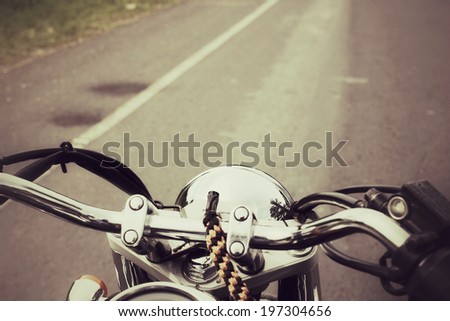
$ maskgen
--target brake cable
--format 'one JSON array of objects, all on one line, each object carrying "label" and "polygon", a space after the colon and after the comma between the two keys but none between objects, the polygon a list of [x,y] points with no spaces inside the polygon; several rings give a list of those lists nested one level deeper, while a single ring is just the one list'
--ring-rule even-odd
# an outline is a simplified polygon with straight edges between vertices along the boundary
[{"label": "brake cable", "polygon": [[[330,242],[326,242],[321,244],[322,249],[327,256],[334,261],[340,264],[365,273],[371,274],[380,278],[383,288],[392,295],[404,295],[404,288],[394,288],[391,282],[402,284],[403,279],[403,275],[397,270],[387,266],[387,260],[389,252],[385,253],[380,260],[378,265],[351,257],[340,251]],[[334,192],[318,193],[310,195],[296,202],[289,208],[284,209],[284,212],[293,212],[297,219],[302,225],[307,219],[316,220],[320,218],[313,209],[318,206],[323,205],[330,205],[339,207],[344,209],[365,206],[362,201],[342,193],[344,192],[361,193],[366,186],[353,186]],[[396,191],[399,187],[391,186],[377,186],[381,189],[388,191]]]},{"label": "brake cable", "polygon": [[247,286],[240,276],[238,271],[236,270],[226,249],[226,241],[225,234],[222,228],[219,216],[216,212],[219,198],[219,193],[212,191],[208,193],[208,198],[206,208],[206,212],[202,223],[205,225],[207,234],[206,240],[207,248],[211,254],[211,258],[218,271],[219,275],[224,281],[227,287],[231,300],[236,301],[250,301],[255,300],[251,294]]},{"label": "brake cable", "polygon": [[[153,201],[152,197],[142,181],[138,177],[131,169],[121,162],[110,157],[97,152],[83,149],[76,149],[68,142],[63,142],[59,148],[55,148],[34,150],[6,156],[0,159],[0,171],[5,166],[33,160],[36,160],[18,171],[15,176],[23,178],[29,181],[34,181],[45,173],[54,165],[60,165],[63,172],[67,173],[67,164],[74,163],[86,170],[106,180],[120,189],[129,195],[138,194],[144,195],[148,199]],[[0,205],[6,202],[6,198],[0,196]],[[162,203],[158,205],[162,207]]]}]

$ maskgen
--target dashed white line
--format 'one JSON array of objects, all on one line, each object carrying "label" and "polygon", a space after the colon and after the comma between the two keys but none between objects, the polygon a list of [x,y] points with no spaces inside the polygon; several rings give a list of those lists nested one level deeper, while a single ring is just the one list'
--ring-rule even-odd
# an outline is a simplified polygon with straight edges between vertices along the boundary
[{"label": "dashed white line", "polygon": [[336,80],[347,84],[357,84],[355,85],[367,84],[369,81],[369,79],[360,77],[337,77]]}]

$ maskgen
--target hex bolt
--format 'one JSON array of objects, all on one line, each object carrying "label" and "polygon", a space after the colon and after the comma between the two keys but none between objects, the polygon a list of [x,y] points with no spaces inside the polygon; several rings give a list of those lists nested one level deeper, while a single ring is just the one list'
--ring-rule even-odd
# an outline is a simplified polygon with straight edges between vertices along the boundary
[{"label": "hex bolt", "polygon": [[237,257],[243,255],[245,251],[245,247],[242,242],[238,241],[234,241],[230,246],[230,254],[233,256]]},{"label": "hex bolt", "polygon": [[247,220],[250,214],[247,208],[243,207],[237,207],[234,212],[234,216],[236,220],[241,222]]},{"label": "hex bolt", "polygon": [[130,230],[132,229],[128,230],[123,234],[123,241],[128,245],[133,245],[138,239],[138,233],[134,230]]},{"label": "hex bolt", "polygon": [[144,205],[144,201],[141,197],[137,196],[136,196],[132,198],[131,198],[129,202],[129,206],[132,210],[137,211],[141,209]]}]

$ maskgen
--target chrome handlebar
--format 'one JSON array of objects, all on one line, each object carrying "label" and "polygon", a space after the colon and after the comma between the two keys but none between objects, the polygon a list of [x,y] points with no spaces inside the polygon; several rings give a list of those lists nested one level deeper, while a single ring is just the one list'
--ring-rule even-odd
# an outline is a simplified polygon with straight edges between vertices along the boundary
[{"label": "chrome handlebar", "polygon": [[64,220],[83,226],[106,232],[120,233],[122,220],[121,216],[121,212],[112,211],[90,206],[63,195],[37,184],[15,176],[5,173],[0,173],[0,195],[24,204],[30,206]]},{"label": "chrome handlebar", "polygon": [[[403,245],[410,236],[397,222],[381,213],[374,210],[363,208],[354,208],[345,210],[311,222],[303,224],[296,223],[287,226],[278,221],[265,221],[256,223],[250,244],[251,248],[284,250],[291,249],[298,249],[321,244],[357,232],[366,233],[376,238],[389,249],[395,249]],[[89,228],[106,232],[121,233],[126,211],[111,211],[87,205],[32,182],[4,173],[0,173],[0,194],[6,197],[50,214],[61,219]],[[147,215],[143,232],[145,236],[197,242],[205,242],[205,228],[201,221],[182,217],[174,217],[173,211],[157,209],[153,204],[149,204],[151,215]],[[226,234],[228,230],[228,225],[225,221],[222,226]]]}]

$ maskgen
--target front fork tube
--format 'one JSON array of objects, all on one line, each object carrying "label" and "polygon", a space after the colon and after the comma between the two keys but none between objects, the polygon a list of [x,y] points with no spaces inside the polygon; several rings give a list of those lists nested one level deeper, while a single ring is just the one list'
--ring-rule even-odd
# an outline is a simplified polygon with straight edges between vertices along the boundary
[{"label": "front fork tube", "polygon": [[146,272],[135,264],[116,252],[112,251],[113,262],[115,266],[116,271],[116,275],[120,291],[123,291],[134,286],[152,281],[148,276]]},{"label": "front fork tube", "polygon": [[317,259],[313,267],[309,272],[288,277],[278,281],[278,301],[317,301],[321,300],[321,293],[320,278],[318,264]]}]

